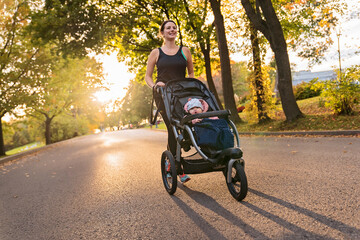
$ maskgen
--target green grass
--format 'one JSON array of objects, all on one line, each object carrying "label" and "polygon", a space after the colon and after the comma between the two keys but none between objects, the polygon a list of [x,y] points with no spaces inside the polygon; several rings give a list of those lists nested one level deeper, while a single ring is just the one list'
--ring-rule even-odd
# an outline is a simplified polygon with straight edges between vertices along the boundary
[{"label": "green grass", "polygon": [[260,131],[299,131],[322,130],[360,130],[360,103],[355,108],[356,113],[352,116],[338,116],[333,114],[331,110],[323,106],[320,97],[315,97],[313,98],[297,101],[299,108],[305,116],[304,118],[300,118],[292,122],[285,122],[285,116],[279,104],[278,109],[271,121],[263,124],[252,124],[247,122],[246,114],[241,112],[240,116],[245,123],[237,125],[239,132]]},{"label": "green grass", "polygon": [[41,142],[34,142],[17,148],[15,148],[6,152],[6,155],[12,155],[22,152],[37,148],[44,146],[45,146],[45,144]]},{"label": "green grass", "polygon": [[158,125],[157,129],[154,124],[152,127],[148,126],[145,127],[145,128],[161,130],[166,130],[167,129],[165,124],[166,123],[162,122],[159,124]]}]

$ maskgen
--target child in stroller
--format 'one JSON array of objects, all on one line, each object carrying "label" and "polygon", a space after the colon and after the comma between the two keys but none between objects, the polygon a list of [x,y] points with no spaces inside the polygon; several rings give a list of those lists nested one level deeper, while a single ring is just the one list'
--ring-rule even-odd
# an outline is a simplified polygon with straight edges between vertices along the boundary
[{"label": "child in stroller", "polygon": [[[193,126],[193,131],[195,134],[197,144],[201,147],[201,149],[210,154],[214,150],[222,150],[227,148],[234,147],[234,137],[225,119],[220,119],[217,117],[210,117],[203,119],[197,118],[192,120],[191,122]],[[185,112],[191,115],[207,112],[208,108],[209,108],[207,102],[202,99],[193,98],[189,98],[189,101],[185,104],[184,108]]]},{"label": "child in stroller", "polygon": [[[208,108],[208,104],[202,99],[193,98],[189,98],[188,102],[185,104],[184,108],[185,112],[190,113],[188,114],[192,115],[200,113],[207,112]],[[200,122],[202,119],[197,118],[192,120],[192,124],[194,124]],[[218,117],[210,117],[210,119],[218,119]]]},{"label": "child in stroller", "polygon": [[[227,186],[231,194],[236,200],[241,201],[247,195],[247,180],[244,168],[244,161],[240,147],[239,137],[235,124],[229,119],[230,113],[228,110],[221,110],[211,92],[207,89],[206,85],[197,79],[189,78],[174,80],[167,82],[164,88],[159,88],[165,109],[165,113],[170,121],[177,143],[176,154],[174,155],[168,150],[164,151],[161,158],[161,169],[163,182],[166,190],[171,195],[175,193],[177,186],[177,171],[175,161],[181,163],[184,174],[198,174],[217,171],[222,171],[225,177]],[[200,142],[202,141],[214,143],[213,134],[205,134],[199,133],[199,129],[208,131],[214,124],[219,130],[219,126],[224,127],[217,132],[226,132],[229,134],[225,138],[231,141],[230,145],[222,146],[217,145],[218,137],[214,146]],[[200,108],[201,113],[195,111],[190,115],[188,111],[192,109],[191,104]],[[199,104],[201,98],[208,105],[208,109],[202,108]],[[191,149],[196,151],[192,154],[186,157],[184,152],[189,152]],[[236,146],[234,146],[234,136],[236,140]],[[191,98],[187,105],[189,98]],[[201,121],[195,119],[202,119]],[[170,165],[170,168],[166,167]]]}]

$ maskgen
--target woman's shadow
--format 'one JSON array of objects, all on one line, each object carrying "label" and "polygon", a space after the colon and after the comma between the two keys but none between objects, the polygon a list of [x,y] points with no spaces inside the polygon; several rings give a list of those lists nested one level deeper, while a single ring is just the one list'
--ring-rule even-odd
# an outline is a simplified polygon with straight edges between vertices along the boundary
[{"label": "woman's shadow", "polygon": [[[220,205],[211,197],[201,192],[195,191],[180,184],[179,188],[197,203],[222,217],[241,229],[249,236],[255,239],[271,239],[259,230],[256,229],[245,222],[239,217],[235,215],[229,210]],[[298,212],[312,218],[317,221],[341,232],[352,240],[354,236],[360,236],[360,230],[320,214],[311,211],[296,205],[252,189],[249,189],[249,193],[254,194],[274,202],[287,208]],[[245,201],[238,203],[234,201],[234,204],[241,204],[269,219],[292,232],[292,235],[282,236],[287,239],[302,239],[306,238],[313,239],[332,239],[327,236],[322,236],[306,230],[282,218],[256,206],[253,204]],[[195,222],[210,239],[226,239],[218,230],[213,227],[202,217],[198,213],[179,198],[173,196],[172,198],[177,205]]]},{"label": "woman's shadow", "polygon": [[[318,222],[323,224],[344,234],[346,238],[353,239],[360,237],[360,230],[356,228],[339,221],[317,213],[291,203],[285,201],[281,199],[266,194],[261,192],[254,189],[249,189],[250,193],[254,194],[278,204],[286,208],[307,216],[317,221]],[[244,202],[243,204],[249,208],[281,224],[280,218],[269,213],[261,209],[250,203]],[[292,232],[297,232],[295,227],[295,229],[290,229],[294,231]],[[325,238],[329,239],[328,236]],[[324,238],[325,236],[321,237]]]},{"label": "woman's shadow", "polygon": [[[255,239],[270,239],[262,233],[246,223],[240,218],[236,216],[216,202],[213,198],[201,192],[195,191],[182,185],[178,186],[182,190],[191,198],[196,202],[226,219],[230,222],[236,226],[240,228],[248,235]],[[209,224],[197,211],[193,209],[184,202],[179,198],[173,195],[172,199],[183,211],[186,214],[193,220],[209,239],[226,239],[220,232]]]}]

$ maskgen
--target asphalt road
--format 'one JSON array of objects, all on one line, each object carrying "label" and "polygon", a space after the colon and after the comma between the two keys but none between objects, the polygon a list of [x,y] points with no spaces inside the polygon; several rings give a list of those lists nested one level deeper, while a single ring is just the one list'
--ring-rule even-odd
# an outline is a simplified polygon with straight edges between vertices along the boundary
[{"label": "asphalt road", "polygon": [[184,187],[181,183],[173,197],[168,195],[163,186],[160,169],[160,156],[166,145],[166,132],[147,130],[126,130],[116,132],[94,135],[73,139],[0,166],[0,240],[47,239],[220,239],[360,239],[360,137],[241,137],[249,186],[249,193],[243,202],[238,202],[232,198],[226,186],[225,179],[220,172],[191,175],[192,179]]}]

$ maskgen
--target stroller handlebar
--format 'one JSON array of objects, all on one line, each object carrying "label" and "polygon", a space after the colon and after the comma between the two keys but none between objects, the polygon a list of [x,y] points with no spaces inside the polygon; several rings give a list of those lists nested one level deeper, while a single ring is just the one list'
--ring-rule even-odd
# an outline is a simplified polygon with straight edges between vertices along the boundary
[{"label": "stroller handlebar", "polygon": [[182,119],[181,118],[180,124],[183,125],[188,122],[189,122],[194,119],[199,118],[219,117],[228,117],[230,115],[230,111],[228,110],[220,110],[218,111],[214,111],[202,113],[191,115],[187,116]]},{"label": "stroller handlebar", "polygon": [[154,91],[156,91],[158,93],[163,94],[164,88],[163,90],[163,86],[154,85],[153,89],[154,87]]}]

